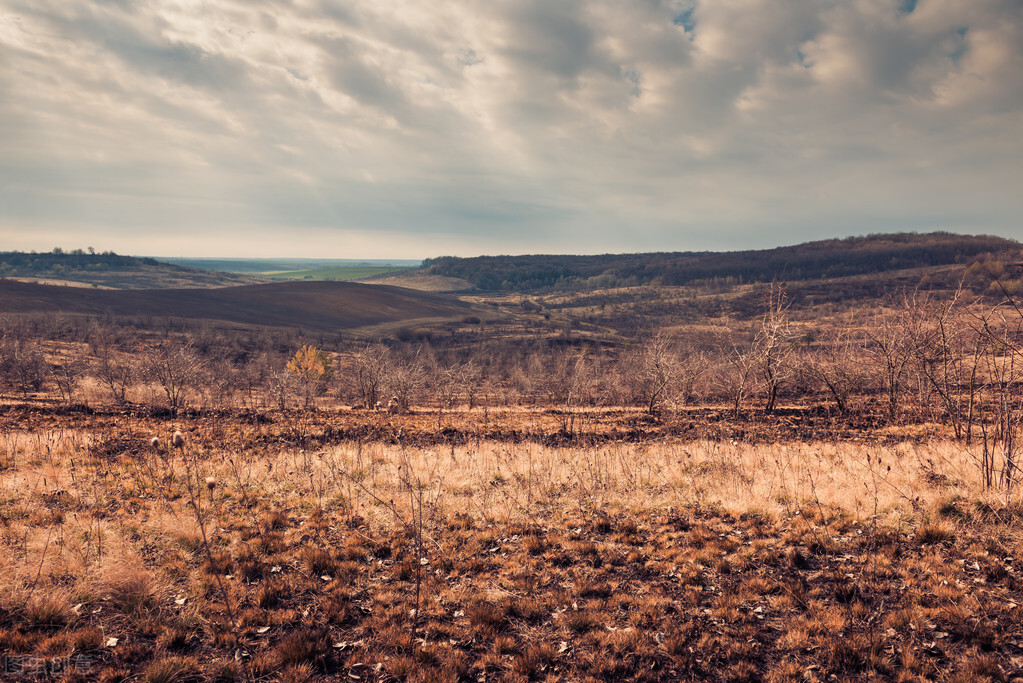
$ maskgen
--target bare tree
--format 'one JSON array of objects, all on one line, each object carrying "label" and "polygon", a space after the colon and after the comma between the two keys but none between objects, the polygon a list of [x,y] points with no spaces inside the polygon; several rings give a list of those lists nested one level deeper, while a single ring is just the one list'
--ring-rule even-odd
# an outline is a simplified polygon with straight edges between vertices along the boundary
[{"label": "bare tree", "polygon": [[43,386],[47,372],[47,366],[43,355],[37,344],[17,333],[5,335],[0,344],[0,380],[19,391],[25,398],[30,391],[39,391]]},{"label": "bare tree", "polygon": [[391,351],[381,344],[374,344],[351,355],[347,361],[343,370],[339,375],[342,379],[343,385],[339,387],[342,392],[348,387],[359,403],[368,408],[372,408],[384,397],[385,383],[393,361]]},{"label": "bare tree", "polygon": [[131,356],[117,353],[109,339],[105,338],[95,345],[96,358],[93,364],[91,372],[110,392],[113,399],[118,405],[124,405],[127,401],[127,391],[135,383],[136,373],[135,359]]},{"label": "bare tree", "polygon": [[202,380],[204,362],[194,351],[190,342],[177,342],[168,340],[159,345],[148,348],[143,355],[143,366],[146,378],[158,384],[163,391],[171,410],[176,413],[184,406],[188,392],[196,388]]},{"label": "bare tree", "polygon": [[398,412],[408,412],[425,383],[425,370],[423,361],[419,358],[419,354],[415,353],[409,356],[393,359],[386,380],[386,384],[392,395]]},{"label": "bare tree", "polygon": [[86,368],[85,362],[78,358],[67,358],[49,365],[49,374],[60,395],[63,402],[69,406],[72,401],[73,395],[81,380]]},{"label": "bare tree", "polygon": [[264,374],[263,386],[269,402],[274,405],[280,410],[286,410],[291,399],[298,395],[300,388],[300,384],[298,376],[282,367],[272,368]]},{"label": "bare tree", "polygon": [[636,397],[641,401],[649,414],[656,415],[665,403],[680,405],[686,402],[699,373],[700,364],[694,361],[695,351],[681,344],[662,330],[642,345],[626,364],[624,371]]},{"label": "bare tree", "polygon": [[[977,419],[982,439],[981,471],[985,486],[993,487],[997,479],[1005,490],[1008,497],[1019,478],[1018,452],[1020,428],[1023,421],[1023,393],[1019,389],[1023,382],[1023,313],[1010,298],[1008,305],[1002,304],[981,312],[979,317],[981,329],[987,340],[981,372],[988,380],[979,384],[979,404],[988,410],[989,417]],[[1001,469],[996,468],[1000,461]],[[996,457],[1000,451],[1001,459]]]},{"label": "bare tree", "polygon": [[796,342],[796,337],[788,313],[789,304],[783,288],[772,286],[766,301],[765,312],[760,322],[750,348],[751,359],[761,377],[763,387],[766,395],[765,412],[770,413],[774,411],[780,389],[792,376],[792,367],[788,362]]},{"label": "bare tree", "polygon": [[901,396],[911,364],[918,354],[921,347],[929,343],[925,323],[926,310],[923,299],[918,293],[902,295],[895,308],[878,313],[864,329],[868,341],[867,348],[875,373],[885,394],[889,418],[893,420],[898,416]]},{"label": "bare tree", "polygon": [[851,336],[849,329],[845,327],[825,336],[798,356],[797,362],[801,373],[807,384],[823,387],[834,401],[839,412],[844,413],[848,411],[850,400],[854,394],[865,386],[867,378],[863,365],[863,344]]},{"label": "bare tree", "polygon": [[464,362],[456,362],[446,366],[438,366],[434,372],[435,385],[441,406],[448,409],[452,408],[460,401],[464,401],[470,410],[475,406],[482,377],[482,370],[472,359]]},{"label": "bare tree", "polygon": [[938,397],[943,411],[952,426],[956,438],[964,438],[969,443],[972,437],[971,423],[976,406],[977,390],[981,365],[989,340],[985,334],[967,324],[966,308],[962,303],[963,291],[961,287],[953,296],[945,300],[925,302],[922,318],[925,328],[916,351],[921,373],[928,385]]},{"label": "bare tree", "polygon": [[728,397],[732,407],[733,414],[738,418],[743,404],[754,390],[758,379],[757,368],[758,364],[755,345],[751,342],[746,344],[738,343],[732,340],[730,349],[725,356],[725,362],[719,367],[718,380],[721,387]]}]

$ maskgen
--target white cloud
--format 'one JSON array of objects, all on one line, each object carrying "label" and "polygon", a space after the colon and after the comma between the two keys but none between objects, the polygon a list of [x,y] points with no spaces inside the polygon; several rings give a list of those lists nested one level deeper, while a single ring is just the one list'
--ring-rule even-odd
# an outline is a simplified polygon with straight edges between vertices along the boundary
[{"label": "white cloud", "polygon": [[0,242],[49,248],[56,244],[155,253],[172,230],[194,237],[193,254],[235,245],[241,254],[310,253],[302,234],[361,256],[398,256],[501,251],[579,251],[746,247],[881,230],[946,228],[1023,237],[1016,221],[1023,204],[1017,185],[1023,174],[1023,12],[1016,0],[900,0],[671,0],[598,1],[436,0],[414,3],[321,0],[130,2],[8,0],[0,15],[0,122],[7,138],[0,156]]}]

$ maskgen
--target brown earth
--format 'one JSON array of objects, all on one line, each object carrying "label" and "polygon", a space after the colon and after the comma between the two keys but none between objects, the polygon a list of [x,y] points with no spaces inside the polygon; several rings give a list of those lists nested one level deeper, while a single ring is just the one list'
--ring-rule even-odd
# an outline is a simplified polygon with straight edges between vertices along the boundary
[{"label": "brown earth", "polygon": [[102,290],[47,286],[0,279],[0,313],[26,313],[59,312],[67,314],[103,315],[152,318],[165,317],[223,322],[251,327],[283,326],[328,333],[384,324],[415,324],[419,322],[457,321],[469,315],[480,316],[487,313],[450,297],[383,285],[372,286],[346,282],[290,282],[207,289]]}]

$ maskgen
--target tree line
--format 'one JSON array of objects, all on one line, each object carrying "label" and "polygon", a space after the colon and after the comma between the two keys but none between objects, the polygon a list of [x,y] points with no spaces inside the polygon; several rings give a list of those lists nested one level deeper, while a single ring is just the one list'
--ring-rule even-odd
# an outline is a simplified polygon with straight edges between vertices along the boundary
[{"label": "tree line", "polygon": [[71,405],[147,406],[157,410],[287,409],[345,407],[402,411],[517,405],[569,411],[585,407],[633,406],[662,421],[683,417],[691,406],[713,406],[739,417],[752,411],[772,413],[783,404],[822,407],[837,415],[867,412],[893,423],[908,420],[941,421],[965,444],[982,444],[988,481],[1013,481],[1023,397],[1023,310],[1008,293],[999,300],[977,298],[963,290],[941,297],[918,291],[905,292],[873,310],[860,309],[830,321],[794,320],[783,288],[771,288],[765,295],[760,316],[696,335],[683,326],[658,330],[634,342],[616,346],[575,343],[563,338],[480,337],[472,343],[452,344],[430,339],[365,342],[332,337],[308,337],[291,330],[243,331],[168,322],[137,327],[108,317],[9,314],[0,318],[0,390],[24,399],[46,397]]},{"label": "tree line", "polygon": [[938,265],[963,264],[984,254],[1017,253],[1020,246],[1017,242],[994,236],[973,236],[936,232],[925,234],[900,233],[827,240],[774,249],[727,252],[684,252],[582,256],[572,255],[485,256],[470,258],[444,257],[424,260],[423,267],[427,273],[464,279],[478,289],[493,291],[529,291],[553,288],[579,289],[657,284],[679,286],[702,282],[726,281],[734,283],[770,282],[777,279],[795,281],[840,277]]}]

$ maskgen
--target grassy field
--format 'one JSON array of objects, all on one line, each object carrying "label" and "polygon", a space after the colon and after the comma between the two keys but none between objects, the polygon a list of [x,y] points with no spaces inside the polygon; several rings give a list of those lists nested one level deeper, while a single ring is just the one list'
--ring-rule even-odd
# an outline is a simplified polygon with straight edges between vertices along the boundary
[{"label": "grassy field", "polygon": [[[617,411],[579,415],[583,431],[566,438],[558,416],[528,410],[420,412],[404,415],[359,411],[232,413],[171,417],[8,407],[0,440],[3,593],[0,605],[0,651],[19,666],[61,668],[69,680],[450,680],[950,680],[1006,680],[1023,675],[1020,505],[1017,495],[983,488],[978,473],[979,449],[910,429],[801,441],[780,437],[765,443],[674,436],[665,426],[618,437],[637,414]],[[169,445],[175,430],[183,432],[182,448]]]},{"label": "grassy field", "polygon": [[341,267],[322,268],[307,270],[267,271],[258,273],[259,276],[277,280],[302,280],[325,281],[349,281],[400,272],[408,269],[403,268],[389,267],[354,266],[343,266]]}]

